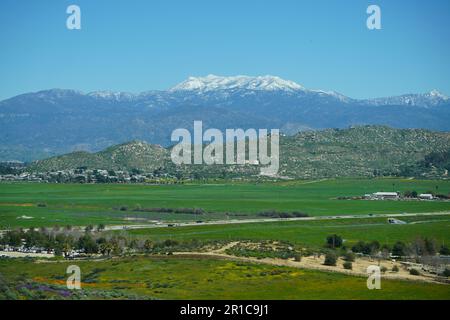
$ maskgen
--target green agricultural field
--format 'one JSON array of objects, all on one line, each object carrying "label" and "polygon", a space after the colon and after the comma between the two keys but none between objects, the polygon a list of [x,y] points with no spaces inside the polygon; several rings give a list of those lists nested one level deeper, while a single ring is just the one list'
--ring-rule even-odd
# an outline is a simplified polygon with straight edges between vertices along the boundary
[{"label": "green agricultural field", "polygon": [[[450,202],[438,201],[384,201],[336,200],[341,196],[358,196],[378,191],[395,191],[415,190],[419,192],[436,191],[443,194],[450,194],[450,181],[394,179],[349,179],[347,180],[297,181],[258,184],[244,183],[171,185],[136,185],[98,184],[94,185],[70,184],[0,183],[0,228],[17,227],[64,225],[110,224],[135,224],[147,220],[160,219],[166,221],[206,220],[225,219],[227,211],[238,215],[232,218],[248,218],[261,211],[275,209],[281,211],[302,211],[314,216],[379,213],[425,212],[450,211]],[[131,211],[135,207],[148,208],[162,207],[175,208],[201,208],[210,212],[201,217],[187,214],[168,214]],[[120,207],[127,207],[126,211],[119,210]],[[46,206],[38,207],[39,203]]]},{"label": "green agricultural field", "polygon": [[[450,287],[446,285],[406,281],[382,280],[382,290],[368,290],[366,286],[366,278],[340,274],[248,263],[192,257],[164,257],[133,257],[102,261],[76,261],[82,272],[82,287],[85,298],[99,297],[108,298],[125,298],[131,295],[141,299],[325,299],[450,299]],[[3,282],[15,284],[10,287],[8,294],[18,298],[37,297],[46,297],[46,292],[55,297],[55,286],[60,288],[65,295],[57,298],[72,298],[65,287],[66,267],[74,262],[48,263],[35,263],[29,260],[14,260],[0,259],[0,273]],[[35,292],[29,283],[40,284],[39,291]]]},{"label": "green agricultural field", "polygon": [[397,241],[409,242],[418,237],[435,239],[439,245],[443,243],[450,244],[450,216],[429,216],[425,217],[415,217],[401,219],[410,223],[403,225],[392,225],[387,223],[386,219],[377,218],[367,219],[345,219],[314,221],[298,221],[216,225],[170,228],[143,229],[128,231],[132,235],[139,237],[160,240],[170,239],[177,240],[188,240],[192,239],[207,240],[284,240],[293,243],[310,247],[323,247],[326,237],[331,234],[339,234],[346,240],[345,244],[350,245],[360,240],[365,241],[376,240],[383,244],[393,244]]}]

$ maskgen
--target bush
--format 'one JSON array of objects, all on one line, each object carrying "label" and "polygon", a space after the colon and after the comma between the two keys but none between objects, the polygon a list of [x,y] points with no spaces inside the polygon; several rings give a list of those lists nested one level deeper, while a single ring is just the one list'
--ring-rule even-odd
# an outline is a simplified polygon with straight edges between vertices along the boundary
[{"label": "bush", "polygon": [[347,252],[343,255],[343,259],[346,261],[350,262],[354,262],[355,260],[355,254],[351,252]]},{"label": "bush", "polygon": [[343,265],[344,269],[351,270],[352,270],[352,262],[347,261],[343,263]]},{"label": "bush", "polygon": [[178,245],[179,243],[179,242],[175,240],[168,239],[164,241],[163,244],[164,247],[173,247]]},{"label": "bush", "polygon": [[399,241],[395,243],[392,249],[392,254],[395,256],[406,256],[407,246],[402,242]]},{"label": "bush", "polygon": [[[205,209],[199,208],[175,208],[177,209],[171,208],[158,207],[152,208],[143,208],[140,206],[136,206],[133,210],[133,211],[140,212],[145,212],[166,213],[185,214],[202,215],[206,213]],[[124,210],[123,207],[119,209],[122,211],[126,211],[127,209]]]},{"label": "bush", "polygon": [[336,266],[337,258],[336,254],[334,252],[330,252],[326,254],[325,258],[324,265],[331,266]]},{"label": "bush", "polygon": [[392,269],[393,272],[399,272],[399,269],[397,265],[394,265]]},{"label": "bush", "polygon": [[403,195],[405,195],[403,196],[407,198],[411,198],[411,196],[412,192],[409,190],[405,191],[404,191]]},{"label": "bush", "polygon": [[58,247],[57,246],[54,250],[54,255],[57,257],[62,257],[63,253],[62,248]]},{"label": "bush", "polygon": [[267,211],[263,211],[258,213],[259,216],[275,218],[291,218],[308,217],[309,215],[307,213],[295,211],[293,212],[279,212],[275,210],[269,210]]},{"label": "bush", "polygon": [[356,253],[362,253],[366,255],[370,255],[376,252],[380,249],[380,245],[378,241],[367,242],[367,243],[363,241],[359,241],[359,242],[355,244],[352,248],[352,251]]},{"label": "bush", "polygon": [[387,267],[383,266],[380,268],[380,270],[383,274],[384,273],[388,270]]},{"label": "bush", "polygon": [[446,277],[450,277],[450,268],[447,268],[443,271],[442,276]]},{"label": "bush", "polygon": [[420,272],[416,269],[410,269],[410,271],[409,271],[411,275],[419,276],[420,274]]},{"label": "bush", "polygon": [[450,255],[450,250],[447,246],[443,245],[442,245],[439,251],[440,254],[443,255]]},{"label": "bush", "polygon": [[89,235],[87,234],[78,239],[77,246],[78,250],[79,249],[85,250],[83,251],[88,254],[97,253],[98,251],[98,246],[94,239],[91,239],[93,238]]},{"label": "bush", "polygon": [[299,262],[300,262],[302,257],[301,254],[296,254],[294,257],[294,261]]}]

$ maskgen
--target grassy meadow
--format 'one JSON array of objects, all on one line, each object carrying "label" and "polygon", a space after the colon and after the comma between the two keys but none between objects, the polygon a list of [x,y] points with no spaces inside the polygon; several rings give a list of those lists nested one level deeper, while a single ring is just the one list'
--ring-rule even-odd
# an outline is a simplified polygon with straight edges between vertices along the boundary
[{"label": "grassy meadow", "polygon": [[269,240],[288,241],[292,243],[309,247],[323,247],[326,237],[332,234],[338,234],[342,236],[346,245],[351,245],[360,240],[365,241],[371,241],[376,240],[383,244],[391,245],[398,241],[409,242],[419,237],[436,239],[437,244],[450,244],[450,216],[428,216],[426,217],[411,217],[399,218],[409,224],[399,225],[388,224],[386,219],[382,218],[360,219],[344,219],[313,221],[295,221],[216,225],[184,227],[144,229],[131,230],[127,232],[137,237],[158,241],[167,239],[178,240],[189,240],[193,239],[204,240],[227,240],[231,241],[242,240]]},{"label": "grassy meadow", "polygon": [[[366,286],[366,278],[341,274],[241,262],[193,257],[165,256],[146,257],[142,256],[101,261],[76,261],[82,272],[82,288],[86,298],[123,298],[132,295],[139,299],[280,299],[288,300],[311,299],[450,299],[450,287],[447,285],[395,280],[382,280],[382,290],[368,290]],[[0,259],[0,268],[5,281],[14,283],[17,291],[16,296],[21,299],[21,294],[31,295],[35,294],[30,287],[29,281],[39,284],[40,295],[48,291],[55,295],[55,288],[45,287],[49,285],[59,287],[65,292],[66,267],[74,262],[48,263],[37,263],[25,260]],[[27,283],[25,294],[16,283]]]},{"label": "grassy meadow", "polygon": [[[223,183],[172,185],[134,185],[100,184],[91,185],[71,184],[5,183],[0,183],[0,228],[61,225],[114,224],[138,223],[142,220],[186,221],[198,220],[199,217],[187,214],[143,212],[134,212],[133,208],[139,207],[144,208],[166,207],[171,208],[201,208],[209,212],[201,217],[202,220],[226,219],[226,212],[232,213],[234,218],[245,218],[254,217],[257,212],[268,210],[289,211],[303,211],[313,216],[379,213],[425,212],[450,211],[450,202],[436,201],[383,201],[339,200],[335,198],[345,196],[359,196],[378,191],[396,191],[415,190],[419,192],[435,191],[445,194],[450,193],[450,182],[445,181],[395,179],[349,179],[347,180],[297,181],[258,184],[246,183]],[[127,207],[126,212],[118,209],[122,207]]]},{"label": "grassy meadow", "polygon": [[[400,179],[347,179],[343,180],[290,181],[259,184],[234,182],[174,185],[64,184],[0,183],[0,229],[27,227],[103,224],[109,225],[142,224],[151,220],[172,221],[222,220],[231,219],[258,218],[258,212],[272,210],[291,212],[300,211],[313,216],[365,215],[370,214],[438,212],[450,210],[450,201],[387,201],[337,200],[338,197],[360,196],[377,191],[397,191],[414,190],[419,193],[433,191],[445,194],[450,194],[450,182]],[[381,290],[367,290],[366,278],[343,274],[193,256],[176,256],[154,255],[124,257],[102,260],[91,260],[38,262],[33,259],[14,259],[0,258],[0,291],[14,299],[270,299],[450,299],[450,286],[411,281],[383,280]],[[323,220],[285,221],[196,226],[113,231],[107,233],[122,233],[127,236],[158,241],[171,240],[190,241],[196,239],[205,241],[224,240],[284,240],[299,246],[322,248],[327,236],[335,233],[341,235],[348,246],[360,240],[369,241],[374,240],[391,245],[397,241],[409,242],[418,237],[434,238],[437,244],[450,244],[450,216],[442,215],[399,217],[408,224],[391,226],[383,217],[340,218]],[[75,263],[81,267],[83,286],[82,292],[75,293],[65,290],[66,266]],[[208,212],[201,215],[134,211],[133,208],[202,208]]]}]

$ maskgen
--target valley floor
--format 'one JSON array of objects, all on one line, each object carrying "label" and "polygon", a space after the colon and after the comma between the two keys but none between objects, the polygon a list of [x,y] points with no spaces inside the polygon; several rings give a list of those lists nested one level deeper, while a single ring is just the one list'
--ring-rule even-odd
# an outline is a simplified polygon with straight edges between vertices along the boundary
[{"label": "valley floor", "polygon": [[[261,184],[238,183],[176,185],[101,185],[0,183],[0,230],[22,229],[45,227],[48,233],[59,232],[83,235],[87,225],[95,227],[88,233],[97,240],[102,237],[119,237],[142,244],[148,240],[158,249],[150,255],[125,255],[109,258],[80,260],[46,259],[42,256],[24,258],[18,252],[6,252],[0,260],[0,299],[293,299],[439,299],[450,300],[450,285],[436,282],[436,278],[424,272],[417,276],[410,275],[405,266],[396,262],[357,257],[352,270],[343,269],[343,261],[340,257],[335,267],[323,266],[324,256],[313,256],[310,252],[323,252],[327,236],[335,234],[341,236],[347,251],[360,241],[375,242],[392,247],[398,240],[410,244],[417,239],[433,239],[439,251],[440,246],[450,244],[450,201],[385,201],[339,200],[338,197],[353,197],[384,190],[415,190],[420,193],[438,189],[443,194],[450,194],[450,181],[397,179],[346,179],[315,181],[291,181]],[[295,251],[304,253],[300,261],[262,255],[268,252],[255,250],[256,256],[239,256],[239,250],[232,252],[236,245],[244,246],[253,242],[266,247],[275,242],[283,243],[284,247],[293,246]],[[367,266],[380,264],[388,269],[382,276],[382,290],[367,290]],[[68,265],[80,266],[82,274],[82,291],[70,292],[66,287]],[[260,215],[268,211],[308,213],[307,217],[282,219]],[[167,212],[155,212],[157,208],[202,208],[202,214]],[[405,224],[390,224],[387,217],[394,217]],[[157,247],[167,241],[176,245]],[[400,267],[398,272],[391,272],[394,265]],[[106,229],[96,231],[101,223]],[[188,247],[197,242],[201,245]],[[214,246],[203,250],[203,246]]]},{"label": "valley floor", "polygon": [[[39,261],[0,259],[1,281],[2,294],[21,299],[27,298],[90,299],[245,299],[255,300],[259,299],[292,300],[317,299],[450,299],[450,285],[431,283],[420,281],[405,281],[382,276],[381,290],[368,290],[366,283],[367,277],[350,275],[336,272],[330,272],[277,265],[266,262],[246,261],[233,259],[186,254],[169,256],[141,256],[93,261],[66,261],[54,263]],[[65,286],[67,266],[77,264],[82,270],[82,290],[78,292],[69,291]]]}]

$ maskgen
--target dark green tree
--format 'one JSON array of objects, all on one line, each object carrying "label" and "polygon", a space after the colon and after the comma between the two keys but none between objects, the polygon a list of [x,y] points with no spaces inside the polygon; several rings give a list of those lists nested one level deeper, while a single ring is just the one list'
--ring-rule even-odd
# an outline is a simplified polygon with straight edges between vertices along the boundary
[{"label": "dark green tree", "polygon": [[343,241],[342,237],[336,234],[335,234],[327,237],[326,241],[326,245],[330,248],[338,248],[342,246],[343,242]]}]

